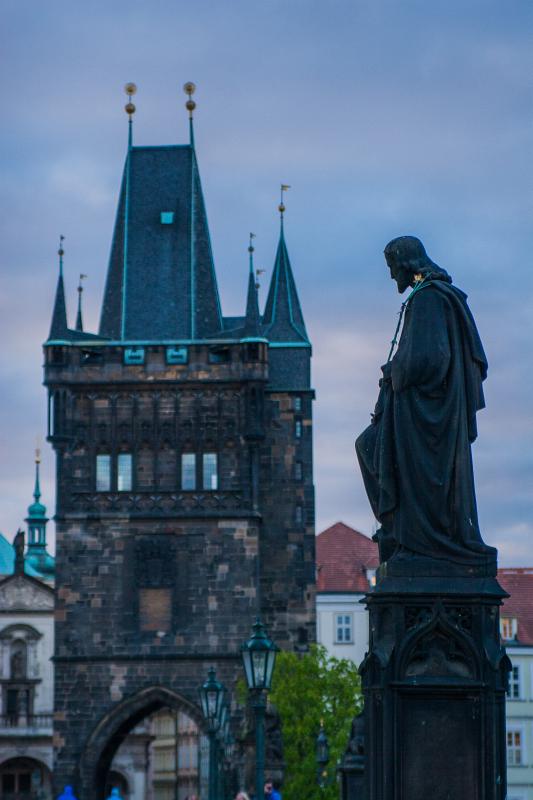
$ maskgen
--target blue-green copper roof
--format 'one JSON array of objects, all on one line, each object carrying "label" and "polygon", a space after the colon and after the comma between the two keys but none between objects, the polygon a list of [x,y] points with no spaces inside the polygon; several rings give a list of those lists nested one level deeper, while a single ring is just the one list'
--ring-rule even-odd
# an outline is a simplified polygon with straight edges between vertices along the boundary
[{"label": "blue-green copper roof", "polygon": [[270,342],[309,342],[308,337],[287,250],[282,223],[274,267],[263,318],[264,334]]},{"label": "blue-green copper roof", "polygon": [[[11,575],[14,573],[15,557],[15,550],[11,543],[0,533],[0,576]],[[43,576],[25,559],[25,573],[33,577],[40,578]]]},{"label": "blue-green copper roof", "polygon": [[32,568],[34,576],[48,578],[53,577],[55,573],[55,559],[46,551],[46,525],[48,521],[46,514],[46,508],[40,501],[39,461],[37,456],[36,463],[34,495],[34,502],[28,508],[28,516],[25,521],[28,525],[28,546],[25,558],[26,571]]},{"label": "blue-green copper roof", "polygon": [[[222,330],[222,321],[207,219],[194,149],[189,145],[158,147],[132,147],[128,152],[119,200],[100,322],[100,334],[114,339],[134,340],[139,339],[161,340],[191,338],[207,338]],[[174,212],[172,224],[161,224],[161,212]]]},{"label": "blue-green copper roof", "polygon": [[41,496],[39,474],[39,461],[36,461],[35,482],[33,497],[34,497],[34,501],[28,508],[28,517],[26,521],[47,522],[46,513],[46,508],[40,501]]}]

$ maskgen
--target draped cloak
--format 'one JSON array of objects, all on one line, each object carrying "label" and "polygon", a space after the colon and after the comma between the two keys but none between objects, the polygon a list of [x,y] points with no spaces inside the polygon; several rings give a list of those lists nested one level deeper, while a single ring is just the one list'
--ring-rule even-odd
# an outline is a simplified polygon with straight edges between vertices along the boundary
[{"label": "draped cloak", "polygon": [[448,276],[443,277],[437,274],[415,293],[407,305],[404,324],[397,351],[391,362],[383,368],[384,374],[372,424],[357,438],[356,449],[367,493],[375,516],[402,547],[423,555],[447,560],[470,566],[486,565],[495,559],[495,549],[484,544],[479,530],[472,463],[471,446],[477,435],[476,414],[484,405],[482,383],[487,373],[487,362],[476,326],[463,292],[450,284]]}]

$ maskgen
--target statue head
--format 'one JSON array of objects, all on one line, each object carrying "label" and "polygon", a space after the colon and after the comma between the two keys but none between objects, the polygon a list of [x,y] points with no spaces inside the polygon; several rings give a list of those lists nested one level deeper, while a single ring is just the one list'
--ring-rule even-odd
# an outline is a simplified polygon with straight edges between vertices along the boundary
[{"label": "statue head", "polygon": [[385,258],[391,272],[391,278],[396,280],[399,293],[403,293],[408,286],[413,286],[415,282],[415,276],[420,274],[423,278],[431,275],[451,282],[451,279],[446,272],[432,261],[428,256],[422,243],[416,236],[401,236],[390,241],[386,246],[384,252]]}]

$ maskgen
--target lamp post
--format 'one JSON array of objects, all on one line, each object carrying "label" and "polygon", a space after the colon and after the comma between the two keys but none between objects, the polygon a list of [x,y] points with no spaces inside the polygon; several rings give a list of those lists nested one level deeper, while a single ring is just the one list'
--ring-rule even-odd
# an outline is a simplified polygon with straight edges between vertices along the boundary
[{"label": "lamp post", "polygon": [[199,691],[203,716],[207,724],[207,729],[209,741],[209,781],[208,800],[217,800],[217,783],[216,734],[220,727],[221,717],[223,706],[223,701],[225,690],[222,684],[216,680],[216,674],[215,670],[212,666],[208,672],[208,679],[201,687]]},{"label": "lamp post", "polygon": [[323,720],[320,721],[320,730],[316,740],[316,751],[317,773],[317,782],[320,788],[324,788],[329,784],[327,766],[330,758],[329,751],[329,743],[324,728]]},{"label": "lamp post", "polygon": [[268,637],[259,616],[254,623],[252,637],[241,647],[245,674],[255,718],[255,731],[256,759],[255,780],[256,800],[262,800],[264,789],[264,775],[265,745],[264,734],[266,703],[266,696],[271,686],[276,654],[280,650]]}]

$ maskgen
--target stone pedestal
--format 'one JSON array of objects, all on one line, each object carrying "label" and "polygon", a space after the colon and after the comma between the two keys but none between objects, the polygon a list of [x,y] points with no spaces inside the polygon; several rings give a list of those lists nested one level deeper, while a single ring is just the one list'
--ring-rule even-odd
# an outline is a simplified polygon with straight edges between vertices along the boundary
[{"label": "stone pedestal", "polygon": [[422,559],[413,559],[410,563],[382,564],[376,589],[366,597],[370,618],[370,650],[361,666],[365,703],[366,788],[368,800],[506,800],[505,693],[510,662],[500,644],[499,627],[499,606],[506,595],[493,577],[470,575],[445,576],[438,565],[429,569]]}]

